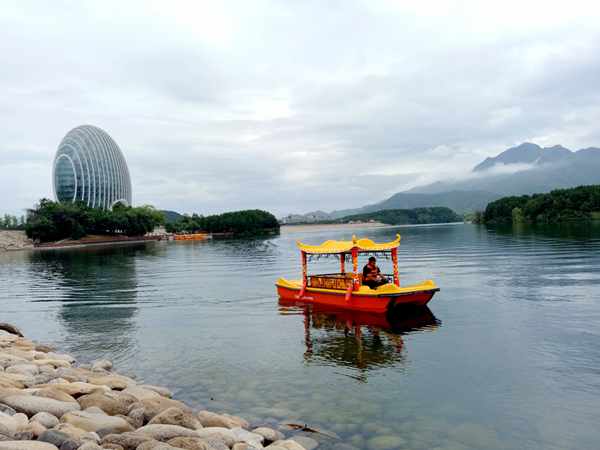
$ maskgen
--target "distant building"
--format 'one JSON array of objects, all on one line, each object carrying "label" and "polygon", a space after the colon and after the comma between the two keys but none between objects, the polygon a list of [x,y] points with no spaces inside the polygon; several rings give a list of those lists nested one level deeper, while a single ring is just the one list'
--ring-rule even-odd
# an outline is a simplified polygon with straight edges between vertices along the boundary
[{"label": "distant building", "polygon": [[55,155],[53,167],[53,185],[55,200],[62,202],[82,201],[91,207],[110,209],[115,203],[120,202],[131,206],[132,200],[132,190],[130,176],[124,156],[115,141],[104,131],[97,127],[89,125],[82,125],[68,132],[61,142]]}]

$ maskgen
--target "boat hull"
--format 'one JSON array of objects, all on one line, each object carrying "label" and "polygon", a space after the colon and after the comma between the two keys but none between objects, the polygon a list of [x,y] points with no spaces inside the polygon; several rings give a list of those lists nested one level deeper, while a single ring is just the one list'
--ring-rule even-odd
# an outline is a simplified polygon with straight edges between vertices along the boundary
[{"label": "boat hull", "polygon": [[301,296],[301,287],[283,285],[278,283],[276,286],[280,299],[292,301],[310,302],[320,304],[334,306],[339,308],[376,313],[386,313],[390,307],[397,305],[404,305],[423,306],[427,304],[438,290],[440,289],[436,288],[389,294],[375,294],[353,293],[347,300],[346,292],[331,290],[307,288]]}]

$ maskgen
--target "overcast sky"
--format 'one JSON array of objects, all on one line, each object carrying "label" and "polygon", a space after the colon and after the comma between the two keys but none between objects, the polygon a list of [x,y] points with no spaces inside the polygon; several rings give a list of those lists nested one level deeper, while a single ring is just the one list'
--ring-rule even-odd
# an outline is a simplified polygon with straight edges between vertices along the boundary
[{"label": "overcast sky", "polygon": [[503,1],[267,1],[36,1],[3,1],[0,8],[0,190],[0,212],[19,213],[40,198],[52,196],[51,165],[58,143],[72,127],[89,123],[105,129],[122,148],[132,174],[134,202],[178,211],[207,213],[244,208],[264,208],[278,214],[357,207],[380,200],[397,191],[464,172],[484,158],[525,140],[544,145],[562,144],[573,149],[600,144],[600,9],[593,2]]}]

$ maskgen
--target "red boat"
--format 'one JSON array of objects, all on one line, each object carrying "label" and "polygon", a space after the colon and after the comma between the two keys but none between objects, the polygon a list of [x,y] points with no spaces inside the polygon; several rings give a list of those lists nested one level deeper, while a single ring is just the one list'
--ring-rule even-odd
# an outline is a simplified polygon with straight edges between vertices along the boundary
[{"label": "red boat", "polygon": [[[431,279],[417,284],[401,286],[399,278],[397,253],[401,238],[399,233],[394,241],[386,243],[376,243],[369,239],[357,239],[353,237],[352,241],[339,241],[329,240],[320,245],[307,245],[297,241],[301,254],[302,268],[302,280],[287,280],[281,277],[276,283],[278,294],[281,299],[294,301],[310,302],[354,310],[378,313],[384,313],[397,305],[409,305],[422,306],[427,304],[439,289]],[[362,276],[358,271],[358,256],[365,255],[391,255],[393,266],[393,274],[387,275],[388,283],[374,289],[362,284]],[[308,275],[308,260],[313,257],[337,257],[340,262],[340,273]],[[346,272],[345,265],[347,260],[352,262],[352,272]]]}]

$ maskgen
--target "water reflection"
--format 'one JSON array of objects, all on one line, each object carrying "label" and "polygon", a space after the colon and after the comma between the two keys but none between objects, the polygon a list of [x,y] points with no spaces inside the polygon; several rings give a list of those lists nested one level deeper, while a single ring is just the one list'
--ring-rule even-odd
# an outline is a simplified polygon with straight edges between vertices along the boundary
[{"label": "water reflection", "polygon": [[427,307],[409,307],[398,308],[391,313],[386,315],[355,311],[345,311],[321,305],[292,302],[279,299],[279,311],[281,315],[300,314],[304,315],[304,340],[305,346],[304,359],[306,363],[331,364],[357,369],[357,374],[351,376],[361,382],[367,382],[368,371],[379,368],[397,366],[402,366],[405,356],[405,348],[403,335],[417,331],[428,331],[436,329],[442,324]]},{"label": "water reflection", "polygon": [[137,301],[138,287],[136,268],[138,253],[142,252],[146,255],[152,255],[152,246],[135,246],[34,252],[30,254],[31,263],[37,268],[40,288],[50,281],[55,289],[32,301],[36,302],[59,301],[61,306],[57,311],[57,317],[62,326],[69,351],[76,354],[105,353],[113,358],[131,351],[135,325],[135,317],[138,311]]}]

